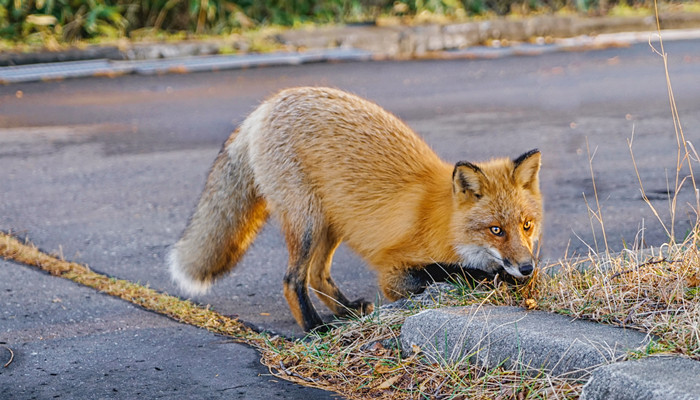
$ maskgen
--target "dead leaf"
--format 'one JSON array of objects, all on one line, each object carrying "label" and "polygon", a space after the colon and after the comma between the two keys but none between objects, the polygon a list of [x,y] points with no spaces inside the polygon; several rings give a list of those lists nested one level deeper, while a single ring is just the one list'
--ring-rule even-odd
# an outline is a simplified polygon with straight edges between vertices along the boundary
[{"label": "dead leaf", "polygon": [[381,360],[374,365],[374,369],[375,373],[380,374],[384,374],[390,372],[394,370],[394,367],[384,364]]},{"label": "dead leaf", "polygon": [[385,389],[389,389],[394,383],[400,379],[401,375],[397,375],[388,379],[375,388],[381,390]]},{"label": "dead leaf", "polygon": [[529,298],[527,299],[526,299],[524,303],[525,307],[529,310],[533,310],[537,308],[538,306],[536,300]]}]

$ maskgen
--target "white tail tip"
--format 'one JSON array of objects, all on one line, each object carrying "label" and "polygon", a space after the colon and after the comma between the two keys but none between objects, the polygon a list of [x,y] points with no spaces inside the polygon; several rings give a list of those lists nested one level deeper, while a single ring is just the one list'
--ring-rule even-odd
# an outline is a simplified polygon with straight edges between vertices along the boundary
[{"label": "white tail tip", "polygon": [[169,252],[167,258],[167,262],[171,277],[174,283],[185,293],[190,296],[193,296],[205,294],[211,286],[211,282],[204,282],[193,279],[190,275],[185,272],[178,256],[176,248],[172,248]]}]

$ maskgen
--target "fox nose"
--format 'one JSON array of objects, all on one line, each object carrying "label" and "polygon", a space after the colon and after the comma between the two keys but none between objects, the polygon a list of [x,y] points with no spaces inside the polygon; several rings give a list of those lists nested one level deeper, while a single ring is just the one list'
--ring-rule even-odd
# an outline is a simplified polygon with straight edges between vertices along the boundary
[{"label": "fox nose", "polygon": [[526,264],[519,266],[519,271],[522,275],[526,276],[530,275],[533,271],[533,269],[534,269],[532,264]]}]

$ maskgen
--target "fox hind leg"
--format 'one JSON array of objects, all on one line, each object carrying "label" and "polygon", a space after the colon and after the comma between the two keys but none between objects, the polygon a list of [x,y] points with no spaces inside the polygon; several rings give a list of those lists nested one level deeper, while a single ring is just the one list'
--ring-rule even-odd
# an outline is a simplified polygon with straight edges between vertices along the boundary
[{"label": "fox hind leg", "polygon": [[340,242],[327,228],[319,237],[317,246],[314,247],[309,273],[309,280],[311,286],[318,296],[328,307],[335,315],[340,316],[365,315],[371,313],[374,308],[373,303],[360,299],[353,301],[349,301],[346,296],[342,293],[332,278],[330,272],[332,264],[332,257]]},{"label": "fox hind leg", "polygon": [[333,254],[340,242],[330,231],[326,225],[317,221],[313,223],[307,222],[305,228],[297,229],[300,225],[283,216],[281,219],[289,254],[289,260],[287,272],[284,279],[284,294],[294,317],[301,327],[306,331],[317,329],[323,325],[323,321],[315,309],[309,297],[309,284],[321,299],[337,316],[359,315],[371,313],[373,309],[373,304],[362,299],[349,301],[337,286],[330,275]]},{"label": "fox hind leg", "polygon": [[295,320],[306,332],[323,325],[323,322],[310,300],[308,292],[308,285],[309,267],[311,263],[314,238],[314,231],[310,223],[305,229],[295,229],[295,225],[285,218],[281,218],[289,255],[288,269],[284,278],[284,294]]}]

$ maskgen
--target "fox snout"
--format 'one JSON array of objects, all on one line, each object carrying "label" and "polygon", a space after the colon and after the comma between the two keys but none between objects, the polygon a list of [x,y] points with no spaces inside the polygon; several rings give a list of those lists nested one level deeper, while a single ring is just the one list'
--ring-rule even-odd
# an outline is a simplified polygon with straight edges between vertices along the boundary
[{"label": "fox snout", "polygon": [[494,276],[500,272],[504,272],[513,277],[522,279],[531,275],[534,270],[534,260],[532,256],[526,256],[519,262],[512,261],[510,257],[504,257],[496,248],[489,246],[463,245],[455,247],[462,259],[460,263],[468,269],[477,269]]},{"label": "fox snout", "polygon": [[517,278],[524,278],[532,274],[534,267],[532,261],[530,260],[517,264],[515,264],[505,258],[503,261],[503,267],[506,272],[511,275]]},{"label": "fox snout", "polygon": [[533,272],[534,268],[532,264],[528,263],[526,264],[520,265],[518,268],[519,271],[522,275],[527,276],[531,274]]}]

